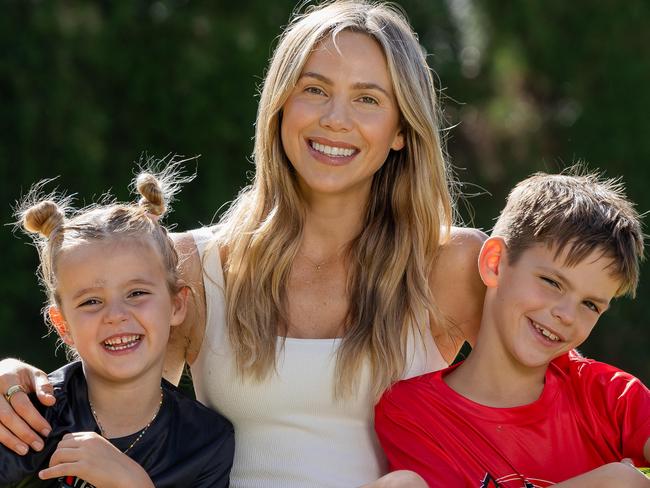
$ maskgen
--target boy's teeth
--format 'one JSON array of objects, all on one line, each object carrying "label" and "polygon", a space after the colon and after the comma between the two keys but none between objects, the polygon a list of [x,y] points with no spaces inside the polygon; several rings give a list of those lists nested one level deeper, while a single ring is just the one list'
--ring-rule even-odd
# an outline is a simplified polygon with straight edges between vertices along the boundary
[{"label": "boy's teeth", "polygon": [[549,339],[553,341],[559,341],[560,339],[559,337],[547,330],[535,323],[534,325],[537,330],[543,335]]},{"label": "boy's teeth", "polygon": [[327,146],[316,142],[311,140],[311,146],[316,150],[328,156],[333,157],[347,157],[352,155],[355,151],[354,149],[337,147]]}]

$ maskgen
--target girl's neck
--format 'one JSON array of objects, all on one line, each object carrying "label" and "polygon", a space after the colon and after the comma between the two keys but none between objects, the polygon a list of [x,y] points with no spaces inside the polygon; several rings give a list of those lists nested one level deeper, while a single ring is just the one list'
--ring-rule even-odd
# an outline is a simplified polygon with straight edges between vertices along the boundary
[{"label": "girl's neck", "polygon": [[92,411],[99,425],[103,435],[108,438],[118,438],[133,434],[145,428],[152,420],[161,406],[162,394],[160,380],[155,381],[150,378],[143,378],[132,382],[114,383],[86,375],[88,387],[88,396]]}]

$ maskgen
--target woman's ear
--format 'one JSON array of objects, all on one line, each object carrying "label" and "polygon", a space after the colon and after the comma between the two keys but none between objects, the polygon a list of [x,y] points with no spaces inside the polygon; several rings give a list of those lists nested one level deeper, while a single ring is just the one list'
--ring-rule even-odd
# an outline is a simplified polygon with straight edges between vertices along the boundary
[{"label": "woman's ear", "polygon": [[503,238],[497,236],[488,238],[484,243],[481,249],[478,260],[480,276],[483,282],[488,288],[497,286],[499,280],[500,268],[506,257],[507,247]]},{"label": "woman's ear", "polygon": [[74,342],[69,330],[68,325],[61,311],[58,307],[54,306],[50,306],[48,309],[48,314],[50,321],[54,327],[61,338],[67,345],[72,346]]},{"label": "woman's ear", "polygon": [[399,151],[404,148],[405,144],[405,140],[404,133],[403,129],[400,128],[396,134],[393,140],[391,145],[391,149],[395,151]]},{"label": "woman's ear", "polygon": [[176,326],[181,324],[184,320],[186,315],[187,309],[188,296],[191,291],[188,286],[185,285],[181,287],[179,292],[172,296],[172,313],[170,323],[171,326]]}]

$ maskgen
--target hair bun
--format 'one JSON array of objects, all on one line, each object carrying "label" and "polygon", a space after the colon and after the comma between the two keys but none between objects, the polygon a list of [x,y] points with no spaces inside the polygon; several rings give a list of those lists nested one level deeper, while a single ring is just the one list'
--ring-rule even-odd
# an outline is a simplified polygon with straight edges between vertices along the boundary
[{"label": "hair bun", "polygon": [[46,200],[35,204],[30,207],[23,213],[22,224],[27,231],[33,233],[38,233],[49,239],[52,232],[63,225],[65,218],[64,213],[56,202],[50,200]]},{"label": "hair bun", "polygon": [[166,210],[166,205],[164,192],[160,181],[153,174],[144,172],[138,175],[136,179],[136,188],[141,197],[139,204],[145,207],[147,211],[157,216],[164,214]]}]

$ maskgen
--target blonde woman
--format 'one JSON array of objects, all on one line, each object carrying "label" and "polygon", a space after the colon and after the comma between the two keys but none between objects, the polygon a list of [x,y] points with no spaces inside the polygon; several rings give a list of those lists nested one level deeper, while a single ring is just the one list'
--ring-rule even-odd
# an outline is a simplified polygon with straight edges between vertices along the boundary
[{"label": "blonde woman", "polygon": [[[177,236],[178,248],[188,256],[184,276],[199,292],[182,329],[177,328],[168,348],[165,375],[177,382],[185,364],[190,364],[197,398],[233,422],[237,441],[231,484],[235,487],[351,487],[374,481],[385,473],[385,462],[372,427],[372,406],[380,394],[397,380],[442,368],[450,364],[464,340],[474,343],[484,291],[474,264],[484,235],[474,230],[453,228],[453,206],[446,161],[441,146],[437,101],[431,73],[413,30],[395,7],[358,1],[334,1],[295,16],[283,34],[269,65],[259,104],[254,153],[256,172],[253,184],[241,193],[217,226]],[[19,392],[0,404],[0,441],[14,450],[39,441],[27,424],[39,432],[48,429]],[[7,361],[0,376],[0,391],[19,384],[28,390],[38,390],[41,401],[49,402],[41,375],[29,366]]]}]

